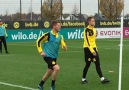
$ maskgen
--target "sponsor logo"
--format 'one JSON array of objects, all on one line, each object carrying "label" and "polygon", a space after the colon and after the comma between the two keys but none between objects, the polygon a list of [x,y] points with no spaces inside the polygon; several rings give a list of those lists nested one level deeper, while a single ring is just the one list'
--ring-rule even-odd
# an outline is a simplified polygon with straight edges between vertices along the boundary
[{"label": "sponsor logo", "polygon": [[45,28],[49,28],[50,26],[50,24],[47,20],[45,23],[44,21],[44,26]]},{"label": "sponsor logo", "polygon": [[17,28],[16,29],[20,27],[20,23],[18,22],[14,22],[13,26],[15,27],[13,28]]}]

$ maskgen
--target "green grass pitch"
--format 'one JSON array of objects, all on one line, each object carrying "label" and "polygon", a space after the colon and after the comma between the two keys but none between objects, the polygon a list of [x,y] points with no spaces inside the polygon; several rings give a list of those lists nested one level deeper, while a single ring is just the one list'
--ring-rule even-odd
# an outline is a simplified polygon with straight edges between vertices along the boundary
[{"label": "green grass pitch", "polygon": [[[101,66],[103,74],[103,75],[111,81],[109,84],[101,84],[100,80],[96,72],[95,68],[94,63],[92,63],[87,76],[88,84],[81,84],[82,71],[85,64],[84,60],[82,44],[83,44],[83,40],[67,40],[66,42],[68,47],[68,51],[64,51],[60,49],[59,54],[58,61],[57,61],[61,68],[59,74],[56,84],[56,90],[118,90],[118,76],[119,56],[119,46],[118,46],[120,42],[119,39],[97,39],[97,44],[101,61]],[[11,54],[5,54],[3,50],[3,52],[0,56],[0,82],[9,83],[9,84],[18,85],[25,87],[28,87],[36,89],[38,84],[41,79],[47,68],[47,66],[40,55],[38,54],[37,49],[35,45],[35,42],[14,42],[16,43],[9,42],[8,45],[8,49],[10,53]],[[128,84],[129,82],[129,41],[128,39],[124,39],[123,46],[123,63],[122,84],[122,90],[128,90],[129,86]],[[0,90],[28,90],[18,87],[12,86],[0,84]],[[49,80],[45,83],[44,88],[44,90],[50,90],[51,77]],[[112,71],[114,72],[109,72]]]}]

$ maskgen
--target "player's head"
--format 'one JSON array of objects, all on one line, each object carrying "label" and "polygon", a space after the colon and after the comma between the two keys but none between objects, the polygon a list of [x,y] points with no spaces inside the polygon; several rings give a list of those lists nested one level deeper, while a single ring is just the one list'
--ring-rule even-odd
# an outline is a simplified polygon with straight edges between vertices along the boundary
[{"label": "player's head", "polygon": [[52,28],[52,29],[56,30],[58,33],[60,31],[61,25],[59,21],[54,20],[51,22]]},{"label": "player's head", "polygon": [[91,26],[95,26],[95,21],[94,17],[90,16],[92,17],[88,17],[87,20],[88,24]]}]

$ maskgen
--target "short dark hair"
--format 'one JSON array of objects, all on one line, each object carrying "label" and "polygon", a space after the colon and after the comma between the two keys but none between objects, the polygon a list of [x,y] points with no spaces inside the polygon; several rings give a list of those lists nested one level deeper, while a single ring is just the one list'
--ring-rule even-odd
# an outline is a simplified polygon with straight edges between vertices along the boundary
[{"label": "short dark hair", "polygon": [[61,23],[59,21],[55,20],[54,19],[51,23],[51,25],[52,27],[58,23]]},{"label": "short dark hair", "polygon": [[92,16],[88,17],[87,20],[88,24],[90,20],[95,18]]}]

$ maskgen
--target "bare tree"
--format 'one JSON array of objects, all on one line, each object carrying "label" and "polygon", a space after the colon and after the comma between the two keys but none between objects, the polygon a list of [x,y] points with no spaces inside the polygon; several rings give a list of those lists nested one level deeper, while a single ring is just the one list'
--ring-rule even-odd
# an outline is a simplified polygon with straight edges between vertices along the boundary
[{"label": "bare tree", "polygon": [[28,12],[28,16],[29,20],[33,20],[33,16],[32,7],[29,7]]},{"label": "bare tree", "polygon": [[77,15],[79,14],[79,9],[75,3],[72,11],[72,14]]},{"label": "bare tree", "polygon": [[5,11],[5,15],[8,16],[9,14],[9,12],[7,8]]},{"label": "bare tree", "polygon": [[126,14],[124,17],[124,18],[129,19],[129,14]]},{"label": "bare tree", "polygon": [[103,16],[104,15],[106,18],[111,19],[115,19],[121,16],[122,11],[124,6],[124,1],[122,0],[100,0],[100,7],[99,8]]},{"label": "bare tree", "polygon": [[61,15],[62,9],[63,11],[63,6],[61,6],[62,4],[61,5],[61,0],[44,0],[44,2],[42,6],[42,14],[43,16],[41,17],[44,17],[49,20],[54,20],[58,19]]},{"label": "bare tree", "polygon": [[20,15],[20,9],[18,9],[15,14],[12,15],[12,19],[15,20],[20,20],[21,16]]},{"label": "bare tree", "polygon": [[10,17],[8,9],[5,10],[5,15],[3,17],[5,18],[3,19],[10,20]]}]

